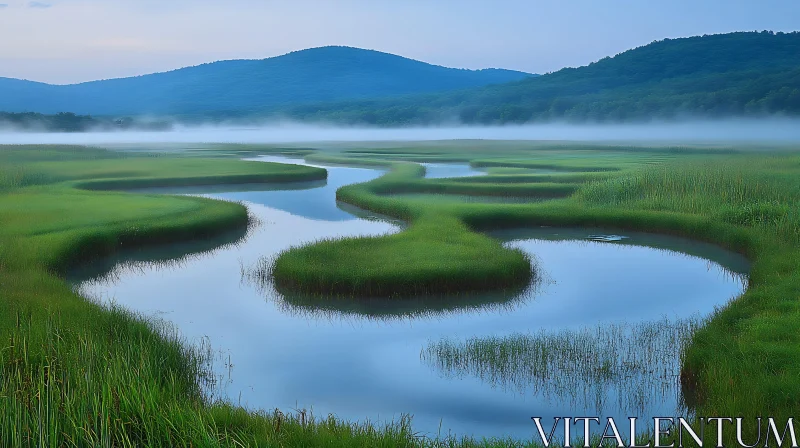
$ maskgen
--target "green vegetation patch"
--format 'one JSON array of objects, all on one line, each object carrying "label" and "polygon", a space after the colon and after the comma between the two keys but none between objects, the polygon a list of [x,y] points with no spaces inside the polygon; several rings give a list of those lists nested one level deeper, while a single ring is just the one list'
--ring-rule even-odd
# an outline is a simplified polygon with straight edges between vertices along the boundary
[{"label": "green vegetation patch", "polygon": [[693,334],[702,322],[695,318],[675,321],[663,318],[657,321],[637,323],[610,323],[591,328],[556,330],[541,330],[525,334],[517,333],[501,337],[493,336],[471,337],[466,340],[446,339],[431,342],[421,352],[422,362],[446,377],[462,378],[468,376],[475,377],[495,388],[515,390],[522,395],[538,395],[552,403],[564,403],[576,408],[589,409],[614,396],[619,400],[620,409],[633,415],[642,415],[651,404],[662,402],[679,393],[675,378],[679,375],[681,357]]},{"label": "green vegetation patch", "polygon": [[321,241],[309,246],[291,249],[278,257],[271,269],[277,289],[308,294],[358,296],[408,296],[508,289],[524,287],[530,280],[532,275],[530,261],[522,251],[506,248],[493,239],[472,232],[456,219],[438,216],[420,218],[408,229],[400,233],[383,237],[350,238]]},{"label": "green vegetation patch", "polygon": [[412,95],[404,97],[345,101],[290,107],[283,114],[295,119],[388,125],[446,123],[455,117],[460,123],[477,124],[529,123],[533,121],[547,122],[556,120],[598,122],[643,121],[647,119],[673,119],[683,116],[714,118],[725,117],[760,117],[773,114],[797,116],[800,110],[800,33],[743,32],[662,40],[601,59],[583,67],[562,69],[536,78],[460,91]]},{"label": "green vegetation patch", "polygon": [[[517,142],[492,144],[480,141],[462,153],[457,145],[435,144],[435,158],[492,161],[501,169],[478,179],[425,179],[422,165],[393,161],[393,151],[425,160],[424,152],[403,148],[371,154],[313,153],[309,158],[327,162],[384,167],[391,170],[378,180],[340,188],[336,199],[409,222],[407,230],[383,237],[328,240],[284,252],[263,275],[273,275],[279,287],[322,295],[392,295],[504,288],[526,284],[534,274],[526,256],[474,231],[483,228],[550,225],[605,227],[677,234],[714,243],[744,253],[754,262],[746,293],[717,312],[694,332],[681,360],[682,393],[697,415],[797,416],[800,399],[800,285],[800,158],[795,154],[737,154],[729,152],[616,148],[586,150],[562,145],[546,149]],[[133,180],[140,186],[164,185],[167,179],[241,180],[253,175],[276,176],[286,173],[285,165],[192,158],[196,165],[177,157],[118,153],[86,148],[44,147],[0,147],[0,414],[0,445],[207,446],[520,446],[512,441],[434,440],[417,437],[406,418],[390,426],[345,423],[334,418],[312,419],[308,413],[251,412],[224,404],[211,404],[201,392],[208,374],[203,351],[186,347],[169,329],[118,310],[97,306],[76,295],[56,273],[86,257],[101,256],[132,245],[197,238],[247,224],[247,212],[242,205],[193,197],[172,197],[79,189],[75,187],[100,180],[119,187]],[[478,375],[497,375],[512,383],[521,378],[503,350],[517,350],[524,371],[539,366],[536,355],[562,360],[560,352],[578,343],[597,352],[594,338],[532,335],[431,346],[429,358],[458,368],[479,358]],[[507,192],[537,184],[569,186],[574,192],[567,197],[524,204],[415,200],[397,194],[456,194],[450,185],[459,185],[461,195],[485,195],[487,187]],[[588,365],[566,365],[561,370],[613,379],[620,360],[610,356]],[[530,165],[562,165],[564,174],[524,174]],[[313,168],[299,168],[298,176],[320,176]],[[553,378],[553,371],[539,369],[539,378]]]},{"label": "green vegetation patch", "polygon": [[424,193],[397,193],[389,196],[391,197],[404,200],[411,200],[428,204],[435,203],[450,203],[454,202],[461,203],[497,203],[520,204],[535,202],[540,199],[535,197],[496,195],[488,195],[452,194]]},{"label": "green vegetation patch", "polygon": [[[308,246],[289,249],[264,268],[263,276],[271,275],[279,289],[289,295],[318,295],[364,297],[408,297],[427,294],[471,293],[481,291],[518,289],[530,282],[534,268],[522,253],[505,248],[495,240],[474,232],[474,228],[491,221],[498,226],[523,221],[531,216],[529,205],[543,200],[571,196],[585,181],[609,178],[611,171],[621,171],[614,164],[632,167],[652,161],[653,155],[619,150],[607,158],[587,157],[598,153],[582,149],[549,149],[538,155],[535,162],[504,157],[484,147],[471,149],[471,157],[484,158],[491,154],[496,158],[471,164],[526,169],[541,166],[552,167],[554,172],[567,174],[509,176],[505,174],[465,178],[424,178],[425,168],[421,165],[407,161],[409,152],[418,160],[427,160],[423,152],[404,147],[377,151],[316,152],[306,159],[315,162],[390,168],[384,176],[366,183],[344,186],[337,191],[337,200],[409,222],[410,228],[396,235],[374,238],[353,238],[320,241]],[[458,146],[437,145],[431,156],[437,160],[457,157]],[[535,151],[530,148],[516,147],[515,151]]]},{"label": "green vegetation patch", "polygon": [[[343,187],[336,193],[339,200],[413,223],[425,217],[458,228],[465,225],[471,230],[539,226],[583,226],[673,234],[710,242],[746,255],[753,262],[746,293],[712,315],[704,326],[695,332],[681,359],[680,377],[684,397],[697,415],[740,415],[746,418],[768,415],[783,418],[796,415],[800,405],[800,335],[790,330],[800,326],[800,169],[800,158],[796,153],[773,151],[681,150],[648,148],[640,151],[610,147],[603,151],[564,148],[540,150],[517,143],[508,152],[500,149],[510,144],[500,142],[496,148],[488,144],[482,151],[472,146],[467,158],[473,164],[519,169],[560,164],[563,174],[536,174],[540,176],[569,176],[569,182],[532,182],[529,175],[502,171],[471,179],[423,179],[423,167],[405,162],[395,163],[389,174],[368,183]],[[416,200],[408,194],[485,194],[487,187],[509,192],[537,183],[544,185],[567,185],[575,190],[569,197],[523,204],[515,204]],[[502,354],[520,340],[495,340],[491,349]],[[349,242],[320,242],[330,254],[343,250]],[[455,146],[438,145],[436,158],[445,158],[458,151]],[[391,149],[381,151],[384,165],[393,158]],[[329,262],[338,265],[344,263],[331,254]],[[446,190],[453,184],[470,190]],[[380,241],[398,237],[371,240],[377,248]],[[364,160],[359,152],[352,159]],[[398,148],[404,154],[411,152],[406,148]]]},{"label": "green vegetation patch", "polygon": [[[185,343],[172,328],[117,309],[100,306],[77,295],[59,274],[83,260],[111,254],[118,250],[138,245],[202,238],[249,225],[247,211],[241,204],[198,198],[92,191],[74,188],[76,179],[111,178],[122,180],[129,176],[157,185],[170,178],[203,179],[216,175],[219,166],[231,182],[250,176],[325,175],[324,170],[275,164],[193,159],[190,164],[178,157],[122,153],[82,147],[22,146],[0,148],[0,446],[247,446],[254,442],[279,444],[286,440],[329,440],[339,434],[345,440],[374,439],[361,428],[330,420],[307,435],[300,430],[309,422],[282,416],[280,425],[294,436],[285,436],[273,429],[274,416],[248,415],[246,419],[226,406],[210,407],[202,390],[214,382],[207,364],[209,353]],[[396,432],[386,431],[382,437],[400,437],[405,429],[398,427]],[[223,430],[213,423],[228,424]]]}]

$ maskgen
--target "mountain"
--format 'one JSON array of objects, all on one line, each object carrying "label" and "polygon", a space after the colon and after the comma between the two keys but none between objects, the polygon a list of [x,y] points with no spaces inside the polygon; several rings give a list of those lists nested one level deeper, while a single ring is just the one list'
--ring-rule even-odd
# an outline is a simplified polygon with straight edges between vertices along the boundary
[{"label": "mountain", "polygon": [[397,125],[459,120],[465,123],[517,123],[546,120],[601,121],[619,121],[688,116],[723,117],[773,114],[800,115],[800,33],[742,32],[662,40],[609,57],[579,68],[567,68],[537,77],[504,84],[439,94],[407,96],[403,99],[354,101],[295,107],[283,113],[297,119],[314,120],[318,119],[388,125]]},{"label": "mountain", "polygon": [[294,52],[281,56],[260,60],[233,60],[210,63],[163,73],[61,86],[4,78],[0,78],[0,112],[35,112],[49,114],[68,111],[79,114],[110,115],[228,114],[237,115],[267,111],[292,105],[454,90],[507,82],[527,78],[531,74],[501,69],[472,70],[447,68],[381,52],[347,47],[321,47]]},{"label": "mountain", "polygon": [[[299,120],[396,126],[460,121],[469,124],[496,124],[556,120],[579,121],[629,121],[691,117],[728,117],[778,115],[800,116],[800,33],[736,32],[732,33],[660,40],[578,68],[567,68],[540,76],[502,70],[463,70],[440,67],[380,52],[343,47],[327,47],[305,50],[259,61],[225,61],[145,76],[61,86],[0,78],[0,111],[33,111],[51,114],[62,111],[100,115],[171,115],[186,120],[281,117]],[[32,124],[59,122],[61,127],[81,129],[88,126],[82,117],[35,117],[12,117]]]}]

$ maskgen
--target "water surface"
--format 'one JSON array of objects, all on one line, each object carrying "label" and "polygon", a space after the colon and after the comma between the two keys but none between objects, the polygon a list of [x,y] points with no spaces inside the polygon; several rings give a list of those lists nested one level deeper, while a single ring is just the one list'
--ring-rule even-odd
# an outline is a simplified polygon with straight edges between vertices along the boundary
[{"label": "water surface", "polygon": [[441,178],[464,177],[470,177],[486,175],[486,171],[475,168],[465,163],[421,163],[425,168],[425,178]]},{"label": "water surface", "polygon": [[[73,276],[83,294],[174,322],[191,342],[206,338],[234,367],[218,367],[227,380],[221,393],[232,401],[251,408],[310,409],[319,417],[332,413],[347,420],[387,421],[413,413],[415,430],[432,435],[451,432],[458,435],[532,437],[536,434],[530,416],[600,415],[626,418],[631,408],[618,405],[621,391],[611,386],[589,397],[568,400],[547,387],[512,387],[466,371],[444,371],[424,356],[429,346],[445,339],[453,341],[545,331],[569,331],[627,322],[672,321],[706,315],[743,291],[747,267],[741,258],[717,248],[680,239],[633,234],[617,243],[590,241],[585,238],[603,229],[537,229],[496,234],[535,257],[541,280],[520,294],[381,301],[324,301],[282,296],[269,287],[242,276],[264,256],[274,255],[287,248],[322,238],[356,235],[376,235],[399,231],[398,225],[336,204],[334,190],[343,185],[370,180],[383,173],[373,169],[330,167],[328,181],[323,184],[297,184],[286,190],[254,186],[189,191],[222,199],[243,201],[261,223],[247,234],[233,232],[217,240],[180,244],[130,252],[76,271]],[[648,390],[636,409],[644,417],[681,413],[675,372],[671,370],[656,390]]]}]

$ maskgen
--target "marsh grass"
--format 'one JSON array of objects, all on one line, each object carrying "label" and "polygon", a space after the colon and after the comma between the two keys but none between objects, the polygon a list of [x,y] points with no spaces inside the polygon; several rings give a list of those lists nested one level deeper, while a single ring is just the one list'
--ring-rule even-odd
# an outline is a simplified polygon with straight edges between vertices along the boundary
[{"label": "marsh grass", "polygon": [[[76,190],[72,180],[90,176],[119,176],[135,164],[138,177],[152,171],[152,184],[159,184],[166,166],[185,168],[179,175],[204,177],[215,170],[218,160],[194,161],[187,165],[162,157],[132,156],[85,148],[17,147],[0,149],[3,170],[25,173],[5,182],[7,190],[0,195],[0,286],[0,446],[100,446],[139,447],[288,445],[375,446],[410,446],[418,441],[405,420],[391,425],[352,424],[331,418],[312,420],[309,414],[250,413],[229,404],[214,402],[212,391],[219,380],[209,369],[210,348],[185,341],[170,325],[77,296],[60,275],[78,263],[149,244],[202,239],[248,225],[247,211],[241,204],[198,198]],[[280,174],[283,165],[242,163],[243,178],[253,173],[253,168]],[[56,179],[46,171],[57,171],[58,165],[47,166],[42,175],[38,169],[57,160],[65,162]],[[86,161],[86,165],[70,163],[77,160]]]},{"label": "marsh grass", "polygon": [[505,172],[501,172],[497,173],[490,170],[488,176],[479,176],[456,178],[448,179],[454,183],[466,183],[475,184],[480,183],[503,184],[530,183],[568,183],[579,184],[590,181],[601,180],[616,177],[614,173],[591,172],[587,173],[569,173],[547,174],[532,174],[527,172],[512,174]]},{"label": "marsh grass", "polygon": [[71,269],[67,273],[67,280],[81,279],[75,290],[85,297],[89,296],[85,293],[94,289],[98,285],[118,283],[124,276],[133,273],[141,273],[152,270],[165,272],[182,268],[191,263],[213,256],[217,253],[239,246],[250,237],[255,230],[261,225],[257,218],[251,215],[249,225],[244,229],[240,229],[225,233],[216,238],[206,240],[179,242],[164,245],[137,247],[121,251],[111,256],[96,260]]},{"label": "marsh grass", "polygon": [[516,183],[502,182],[498,183],[480,182],[467,182],[462,179],[455,178],[453,179],[422,179],[415,181],[406,181],[401,185],[383,186],[382,191],[386,195],[408,194],[413,193],[468,196],[494,196],[499,198],[508,197],[527,197],[533,199],[540,199],[566,197],[573,193],[579,188],[578,184],[566,182],[538,182]]},{"label": "marsh grass", "polygon": [[[247,223],[247,215],[242,205],[195,198],[78,190],[79,182],[136,179],[137,188],[177,177],[162,167],[180,171],[180,178],[196,176],[207,181],[233,181],[232,176],[254,174],[252,170],[281,170],[269,164],[226,164],[235,171],[218,178],[219,158],[186,165],[167,156],[131,155],[84,148],[16,147],[0,150],[0,284],[3,290],[0,305],[0,442],[5,446],[519,446],[529,444],[505,440],[429,439],[414,433],[407,418],[389,426],[343,422],[333,417],[311,420],[308,413],[251,412],[223,403],[209,403],[203,395],[203,354],[139,317],[99,306],[75,295],[59,275],[75,263],[141,244],[203,238]],[[392,168],[385,176],[368,183],[343,187],[336,194],[340,201],[409,222],[408,231],[384,238],[322,242],[323,250],[299,248],[306,260],[332,262],[326,274],[334,284],[340,278],[364,280],[341,255],[355,255],[355,263],[380,259],[372,272],[400,282],[439,277],[418,271],[417,262],[392,266],[392,256],[451,266],[453,286],[473,265],[458,256],[495,257],[483,273],[512,264],[531,275],[530,265],[495,241],[472,232],[476,229],[528,225],[592,226],[671,233],[711,242],[742,252],[754,261],[747,292],[713,315],[694,335],[684,353],[680,375],[682,390],[691,392],[698,415],[795,416],[800,406],[800,300],[800,260],[798,220],[800,158],[792,154],[717,154],[715,147],[699,151],[622,148],[591,148],[550,144],[458,142],[402,150],[417,160],[491,161],[500,168],[526,169],[558,164],[570,181],[523,179],[521,185],[554,183],[578,189],[569,197],[527,205],[474,203],[430,205],[385,196],[425,183],[423,167],[413,163],[391,161],[393,149],[355,156],[310,153],[307,158],[326,158],[331,163],[356,164]],[[520,183],[489,174],[480,181],[436,181],[503,190]],[[299,265],[287,275],[314,284]],[[514,365],[500,358],[486,365],[504,365],[510,373]],[[438,240],[425,239],[427,225]],[[438,153],[431,157],[423,156],[431,147]],[[574,170],[587,169],[594,178]]]},{"label": "marsh grass", "polygon": [[658,321],[638,323],[613,323],[591,328],[572,330],[541,330],[533,333],[502,336],[473,337],[463,341],[447,339],[431,342],[421,353],[422,361],[448,378],[476,377],[493,387],[541,397],[549,403],[599,415],[610,410],[629,415],[641,415],[653,406],[680,395],[679,380],[681,363],[686,347],[702,321],[698,318],[675,320],[664,318]]},{"label": "marsh grass", "polygon": [[[319,241],[306,246],[290,248],[272,261],[269,271],[277,289],[286,295],[346,296],[355,297],[394,297],[464,293],[509,289],[523,286],[532,279],[530,261],[523,254],[504,247],[497,241],[471,231],[474,224],[458,205],[471,205],[477,207],[471,210],[506,211],[512,208],[522,210],[518,197],[531,198],[529,202],[549,198],[564,198],[575,192],[581,185],[571,182],[491,183],[491,179],[504,176],[483,176],[481,182],[469,183],[462,179],[424,179],[425,167],[416,163],[373,158],[315,153],[305,159],[317,162],[340,163],[391,168],[384,176],[366,183],[342,187],[337,192],[337,200],[408,222],[408,228],[398,234],[375,238],[349,238]],[[563,164],[508,160],[493,162],[472,162],[473,165],[506,166],[517,168],[545,167],[574,172],[583,170],[598,171],[612,171],[620,168],[598,165],[585,168],[585,163],[560,154],[556,160],[566,160]],[[411,194],[459,195],[471,199],[463,201],[441,201],[434,203],[401,196]],[[478,196],[498,197],[493,201],[472,201]],[[574,177],[569,180],[587,179]]]},{"label": "marsh grass", "polygon": [[519,168],[551,170],[558,172],[613,172],[622,170],[619,166],[613,163],[609,163],[601,159],[592,164],[581,164],[586,162],[579,159],[576,161],[566,159],[550,162],[546,162],[527,160],[520,160],[508,159],[506,160],[474,160],[470,163],[473,167],[480,168],[489,168],[493,167],[500,168]]},{"label": "marsh grass", "polygon": [[19,308],[9,316],[11,322],[4,325],[5,343],[0,355],[0,429],[0,436],[3,446],[62,446],[68,442],[101,446],[183,445],[182,437],[202,427],[202,421],[179,409],[203,403],[202,388],[212,381],[203,347],[186,344],[169,324],[147,320],[116,307],[104,308],[86,303],[78,304],[72,298],[71,307],[83,311],[79,316],[60,307],[31,309]]},{"label": "marsh grass", "polygon": [[[427,193],[421,172],[406,162],[393,163],[391,173],[365,184],[345,186],[337,191],[338,200],[413,223],[422,216],[452,217],[474,231],[535,226],[599,227],[676,235],[713,243],[747,256],[753,262],[746,293],[718,312],[695,334],[685,354],[680,377],[683,390],[693,397],[698,415],[795,416],[800,404],[800,334],[791,330],[800,326],[800,269],[800,159],[795,152],[753,148],[731,151],[724,148],[702,148],[696,152],[683,148],[638,150],[614,147],[590,148],[560,146],[540,151],[522,142],[488,145],[472,142],[457,150],[458,144],[432,145],[438,153],[430,158],[422,156],[424,144],[419,150],[382,148],[371,153],[362,152],[351,157],[358,160],[382,156],[383,163],[391,163],[393,151],[416,155],[417,160],[431,162],[456,155],[475,166],[521,169],[553,167],[572,177],[565,185],[576,188],[570,196],[526,205],[490,203],[425,203],[391,196],[395,194]],[[507,192],[515,188],[526,188],[533,183],[527,175],[518,182],[505,177],[520,176],[519,170],[514,174],[497,174],[465,179],[434,180],[440,183],[482,187],[458,194],[483,194],[487,187]],[[336,263],[347,264],[336,258],[337,247],[328,242],[329,259]]]},{"label": "marsh grass", "polygon": [[[403,320],[438,319],[449,316],[467,313],[510,313],[537,296],[542,288],[552,284],[552,279],[538,269],[533,269],[531,283],[521,288],[491,293],[459,293],[402,297],[402,299],[379,297],[318,295],[306,295],[289,292],[281,293],[275,286],[273,273],[276,256],[258,258],[250,267],[240,262],[241,282],[243,286],[253,287],[268,300],[273,301],[280,310],[291,315],[318,319],[322,318],[332,321],[352,320],[359,321],[364,319],[383,322]],[[538,262],[533,255],[533,265],[537,266]]]},{"label": "marsh grass", "polygon": [[324,296],[364,297],[410,297],[424,295],[442,295],[465,292],[513,290],[525,287],[532,280],[532,267],[528,256],[520,250],[505,248],[496,240],[471,232],[460,222],[442,217],[431,219],[420,218],[400,233],[377,237],[361,237],[324,240],[302,247],[288,249],[277,256],[262,275],[270,277],[279,291],[294,294]]},{"label": "marsh grass", "polygon": [[797,180],[799,162],[797,157],[779,157],[766,155],[761,157],[748,156],[722,160],[704,160],[693,163],[652,167],[615,179],[588,184],[579,191],[576,198],[588,204],[621,207],[634,207],[647,210],[671,211],[709,216],[730,224],[758,229],[782,240],[800,243],[800,184]]},{"label": "marsh grass", "polygon": [[427,203],[455,202],[460,203],[497,203],[520,204],[535,202],[544,199],[535,197],[503,195],[487,196],[463,194],[422,193],[397,193],[389,196],[400,199],[405,200],[421,201]]}]

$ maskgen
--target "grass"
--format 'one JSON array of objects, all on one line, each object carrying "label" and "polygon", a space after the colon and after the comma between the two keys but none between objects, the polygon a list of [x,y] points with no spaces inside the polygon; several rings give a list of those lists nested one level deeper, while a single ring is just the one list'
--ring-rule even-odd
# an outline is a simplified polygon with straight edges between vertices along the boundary
[{"label": "grass", "polygon": [[[491,446],[500,443],[450,439],[429,440],[413,432],[408,417],[392,423],[350,423],[331,416],[317,417],[304,409],[291,414],[265,410],[253,412],[211,399],[215,379],[209,369],[209,349],[183,340],[171,326],[120,309],[100,306],[77,295],[62,278],[63,271],[85,259],[111,255],[121,249],[169,241],[206,239],[231,229],[244,228],[248,222],[247,210],[239,204],[199,198],[84,190],[78,187],[96,179],[112,179],[118,185],[134,180],[137,186],[169,185],[175,173],[182,184],[219,180],[217,168],[221,161],[193,157],[192,164],[171,156],[118,153],[79,147],[1,147],[0,151],[2,188],[0,192],[0,433],[1,446],[117,446],[121,447],[260,446],[331,446],[388,447]],[[225,161],[225,181],[237,182],[256,175],[277,180],[286,174],[284,165]],[[289,177],[324,176],[323,170],[293,167]],[[163,167],[182,168],[178,174]],[[57,160],[64,162],[64,169],[58,169]]]},{"label": "grass", "polygon": [[[385,297],[426,295],[499,290],[517,290],[527,285],[532,278],[530,261],[525,253],[519,250],[505,248],[496,240],[470,231],[457,220],[437,216],[417,218],[410,228],[399,233],[380,238],[366,237],[321,241],[312,245],[291,249],[279,255],[273,264],[263,271],[263,275],[272,275],[278,291],[329,296]],[[343,260],[339,264],[331,260]]]},{"label": "grass", "polygon": [[[373,158],[374,154],[359,152],[359,157],[349,157],[345,154],[317,153],[307,156],[307,160],[322,163],[335,163],[389,168],[385,175],[367,183],[342,187],[337,192],[337,200],[409,222],[409,227],[398,234],[382,237],[349,238],[321,241],[309,246],[290,249],[281,253],[260,276],[272,278],[280,292],[301,295],[379,297],[413,297],[418,295],[471,293],[508,289],[519,289],[531,281],[533,266],[523,253],[504,247],[498,242],[470,230],[470,222],[461,215],[459,205],[489,206],[510,204],[518,210],[525,210],[527,204],[544,199],[568,197],[580,187],[573,173],[567,182],[490,182],[506,175],[489,175],[477,178],[483,181],[469,182],[464,179],[424,179],[425,168],[417,163]],[[421,200],[409,194],[439,195],[443,199],[460,196],[462,200]],[[496,198],[490,201],[473,201],[462,199],[480,196]],[[641,157],[624,154],[632,163]],[[555,160],[562,160],[567,156],[549,154]],[[442,152],[433,155],[433,160],[442,160]],[[594,174],[581,173],[591,179],[597,179]],[[513,164],[522,162],[502,161],[498,164]],[[422,160],[422,153],[414,156]],[[547,179],[558,177],[548,174]]]},{"label": "grass", "polygon": [[502,337],[492,336],[470,338],[464,341],[445,339],[431,342],[421,353],[421,360],[448,378],[476,377],[493,387],[509,389],[526,396],[537,395],[553,405],[567,405],[576,411],[583,410],[589,415],[602,415],[608,400],[618,400],[610,406],[629,415],[644,415],[651,406],[673,398],[679,394],[678,381],[682,356],[690,339],[701,321],[697,319],[672,321],[665,318],[655,322],[615,323],[577,330],[539,331],[526,334],[514,334]]},{"label": "grass", "polygon": [[692,223],[687,217],[675,228],[686,234],[736,248],[748,255],[754,262],[747,293],[716,315],[696,336],[688,351],[682,375],[685,388],[695,389],[702,411],[709,415],[735,412],[747,416],[764,415],[793,416],[800,407],[799,395],[800,353],[797,349],[800,338],[788,330],[799,325],[800,267],[800,186],[797,182],[800,158],[796,156],[749,156],[724,160],[712,160],[674,167],[652,168],[626,178],[588,186],[578,197],[582,202],[596,206],[645,210],[649,214],[661,209],[666,213],[705,217],[704,221],[717,224],[718,232],[711,231],[709,224]]},{"label": "grass", "polygon": [[[753,262],[747,292],[714,315],[694,336],[686,351],[681,370],[681,383],[699,415],[736,415],[748,418],[767,415],[783,418],[795,415],[800,407],[800,335],[792,329],[800,327],[800,174],[800,156],[790,151],[700,149],[697,153],[685,148],[646,148],[639,152],[626,148],[605,147],[603,151],[583,148],[526,148],[519,144],[500,143],[479,148],[476,144],[459,153],[457,146],[439,145],[431,156],[405,148],[362,149],[348,156],[356,163],[392,160],[393,151],[402,155],[389,174],[364,184],[342,187],[337,193],[338,200],[412,223],[419,219],[456,220],[471,230],[540,226],[583,226],[673,234],[713,243],[745,255]],[[561,165],[565,176],[576,176],[563,183],[575,189],[566,197],[524,204],[438,202],[427,203],[397,196],[409,193],[443,193],[441,184],[461,186],[458,194],[484,195],[488,187],[508,192],[534,184],[528,175],[502,173],[467,179],[422,179],[421,168],[407,161],[430,162],[449,159],[516,169]],[[340,246],[326,241],[326,263],[334,264],[346,274],[349,260],[336,254],[349,244],[343,240]]]},{"label": "grass", "polygon": [[534,202],[541,199],[535,197],[515,196],[501,195],[503,196],[481,195],[457,194],[421,193],[399,193],[391,195],[391,197],[407,200],[421,201],[427,203],[455,202],[478,203],[525,203]]},{"label": "grass", "polygon": [[[520,275],[531,275],[530,266],[515,253],[475,231],[489,228],[540,225],[589,226],[676,234],[714,243],[747,255],[753,262],[747,293],[713,315],[693,336],[680,367],[683,390],[692,397],[698,415],[789,417],[800,409],[800,277],[800,183],[800,158],[794,153],[731,151],[725,148],[641,148],[510,142],[458,142],[402,147],[364,147],[355,154],[336,147],[323,153],[294,150],[318,161],[387,167],[387,175],[368,183],[343,187],[336,193],[339,200],[411,223],[405,233],[372,239],[328,241],[284,253],[284,261],[303,254],[327,266],[328,283],[347,278],[378,292],[389,292],[385,281],[398,281],[401,287],[423,291],[441,272],[454,277],[438,278],[442,283],[512,265]],[[501,440],[424,439],[415,435],[407,418],[388,426],[344,422],[333,418],[311,419],[309,413],[250,412],[222,403],[211,403],[204,391],[209,380],[203,348],[187,345],[168,327],[116,309],[100,307],[76,295],[60,277],[64,269],[86,258],[108,255],[122,247],[207,237],[247,225],[247,212],[241,205],[190,197],[169,197],[84,189],[252,180],[251,176],[279,179],[286,167],[221,160],[222,153],[236,153],[236,148],[207,152],[217,159],[204,159],[204,149],[193,152],[191,164],[179,157],[141,153],[123,154],[94,149],[53,147],[0,149],[0,389],[0,445],[13,446],[521,446],[527,443]],[[397,193],[485,195],[488,190],[528,189],[529,197],[545,196],[548,186],[537,191],[535,185],[566,185],[572,189],[553,199],[525,204],[479,203],[448,201],[433,203],[392,196]],[[498,170],[478,179],[423,179],[420,161],[491,161]],[[408,257],[396,268],[382,260],[365,277],[353,268],[364,265],[363,249],[376,256]],[[558,165],[564,173],[527,173],[520,170]],[[417,261],[442,270],[433,276],[416,267]],[[311,271],[296,263],[285,278]],[[301,169],[296,176],[321,176],[320,171]],[[475,272],[470,257],[487,257]],[[519,342],[496,339],[494,349]],[[246,146],[246,154],[261,150]]]},{"label": "grass", "polygon": [[[4,191],[0,197],[0,284],[2,288],[0,323],[0,446],[175,446],[322,445],[399,446],[415,439],[406,422],[388,426],[359,425],[328,419],[312,421],[308,414],[288,415],[273,413],[249,414],[225,404],[211,405],[204,391],[214,380],[206,369],[208,357],[201,347],[188,346],[170,327],[118,309],[101,307],[76,295],[58,274],[83,259],[111,254],[121,248],[167,241],[197,239],[248,224],[246,208],[238,204],[195,198],[77,190],[74,180],[86,177],[87,168],[71,161],[85,160],[97,177],[122,179],[119,169],[136,166],[136,179],[152,179],[148,184],[162,185],[165,166],[180,166],[182,161],[170,162],[170,158],[120,154],[83,148],[2,148],[3,172],[23,174],[4,177]],[[241,164],[241,176],[286,174],[283,164],[228,163],[230,180],[236,180],[235,164]],[[182,179],[204,178],[215,173],[219,160],[197,160],[180,173]],[[300,176],[324,176],[325,171],[301,167]],[[64,170],[48,171],[52,159],[64,160]],[[98,170],[98,166],[109,167],[109,172]]]},{"label": "grass", "polygon": [[460,315],[466,312],[512,312],[536,294],[540,287],[546,284],[547,279],[538,277],[534,268],[532,281],[523,289],[512,291],[506,290],[476,294],[449,294],[409,296],[399,300],[391,296],[387,297],[334,296],[317,294],[279,293],[271,275],[274,257],[262,257],[252,266],[240,266],[242,283],[251,286],[260,291],[267,300],[272,300],[283,313],[309,319],[331,319],[347,321],[351,319],[355,322],[370,320],[378,322],[395,322],[399,320],[437,319],[456,314]]},{"label": "grass", "polygon": [[493,183],[477,181],[473,182],[446,180],[421,179],[414,181],[407,181],[401,185],[385,186],[381,187],[392,194],[411,193],[420,193],[450,195],[513,197],[544,198],[567,197],[578,189],[578,184],[566,182],[527,182],[521,183],[503,182]]}]

